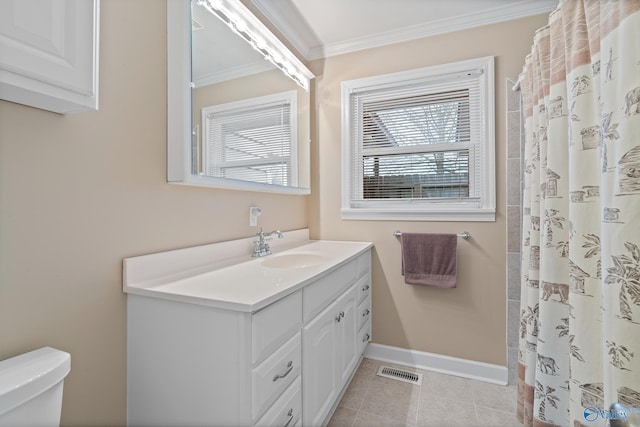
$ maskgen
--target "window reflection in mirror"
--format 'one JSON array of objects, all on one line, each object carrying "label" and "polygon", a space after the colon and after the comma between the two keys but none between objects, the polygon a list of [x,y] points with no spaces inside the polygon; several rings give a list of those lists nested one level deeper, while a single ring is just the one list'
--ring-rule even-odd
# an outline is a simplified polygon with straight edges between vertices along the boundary
[{"label": "window reflection in mirror", "polygon": [[221,21],[194,0],[192,4],[192,118],[194,131],[192,145],[192,173],[200,175],[266,184],[310,188],[309,154],[310,127],[309,92],[302,88],[268,61]]},{"label": "window reflection in mirror", "polygon": [[285,186],[297,186],[297,145],[295,139],[297,135],[297,123],[295,119],[297,110],[297,91],[288,91],[280,93],[205,107],[202,110],[202,141],[200,145],[202,151],[198,153],[195,164],[200,166],[199,172],[208,175]]}]

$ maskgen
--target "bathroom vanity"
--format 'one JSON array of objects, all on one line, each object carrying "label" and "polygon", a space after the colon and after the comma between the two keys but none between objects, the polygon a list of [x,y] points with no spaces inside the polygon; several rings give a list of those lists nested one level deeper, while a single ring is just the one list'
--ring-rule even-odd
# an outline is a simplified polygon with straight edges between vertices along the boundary
[{"label": "bathroom vanity", "polygon": [[325,424],[361,360],[364,349],[371,336],[371,244],[362,242],[308,241],[306,230],[285,233],[285,238],[272,243],[273,254],[262,258],[250,258],[251,238],[125,259],[124,264],[124,290],[128,295],[128,425],[244,425],[317,426]]}]

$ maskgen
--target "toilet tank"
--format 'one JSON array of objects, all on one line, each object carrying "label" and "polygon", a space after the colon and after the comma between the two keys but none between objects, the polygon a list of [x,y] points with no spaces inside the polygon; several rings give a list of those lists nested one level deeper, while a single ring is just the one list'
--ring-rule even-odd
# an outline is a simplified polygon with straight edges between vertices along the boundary
[{"label": "toilet tank", "polygon": [[63,382],[70,369],[70,355],[65,352],[48,347],[44,347],[0,362],[0,427],[16,426],[59,426],[62,406]]}]

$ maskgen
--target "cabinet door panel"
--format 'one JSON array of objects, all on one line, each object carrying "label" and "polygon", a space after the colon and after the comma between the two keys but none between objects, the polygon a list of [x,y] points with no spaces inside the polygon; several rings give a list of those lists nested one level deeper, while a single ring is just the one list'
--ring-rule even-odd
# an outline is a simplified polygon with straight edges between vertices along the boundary
[{"label": "cabinet door panel", "polygon": [[337,332],[336,336],[338,341],[337,353],[339,357],[339,383],[340,387],[348,380],[358,358],[356,336],[358,323],[357,314],[358,287],[356,285],[340,297],[336,303],[340,313],[341,319],[337,326]]},{"label": "cabinet door panel", "polygon": [[[92,57],[92,39],[86,35],[91,34],[96,4],[90,1],[76,2],[67,1],[47,2],[35,2],[31,0],[12,1],[3,3],[8,8],[0,19],[3,39],[8,40],[4,46],[7,56],[2,59],[4,68],[17,70],[25,74],[35,74],[35,79],[88,95],[93,95],[92,62],[84,63],[82,59]],[[10,64],[3,63],[10,60]]]},{"label": "cabinet door panel", "polygon": [[310,426],[321,425],[337,397],[338,390],[336,373],[338,360],[337,354],[336,325],[336,317],[339,313],[334,302],[323,312],[303,328],[303,394],[304,398],[303,409],[303,424]]},{"label": "cabinet door panel", "polygon": [[60,113],[74,112],[97,108],[98,92],[98,52],[99,0],[89,0],[77,1],[69,0],[47,1],[23,0],[4,0],[2,4],[3,9],[0,18],[0,98]]}]

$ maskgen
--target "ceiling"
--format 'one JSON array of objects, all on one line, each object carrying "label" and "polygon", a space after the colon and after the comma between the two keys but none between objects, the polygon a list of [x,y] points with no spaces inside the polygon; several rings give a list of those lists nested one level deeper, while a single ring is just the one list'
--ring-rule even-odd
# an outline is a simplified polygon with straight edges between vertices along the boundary
[{"label": "ceiling", "polygon": [[270,20],[306,60],[311,60],[404,41],[550,12],[557,6],[558,0],[335,0],[251,0],[264,16]]}]

